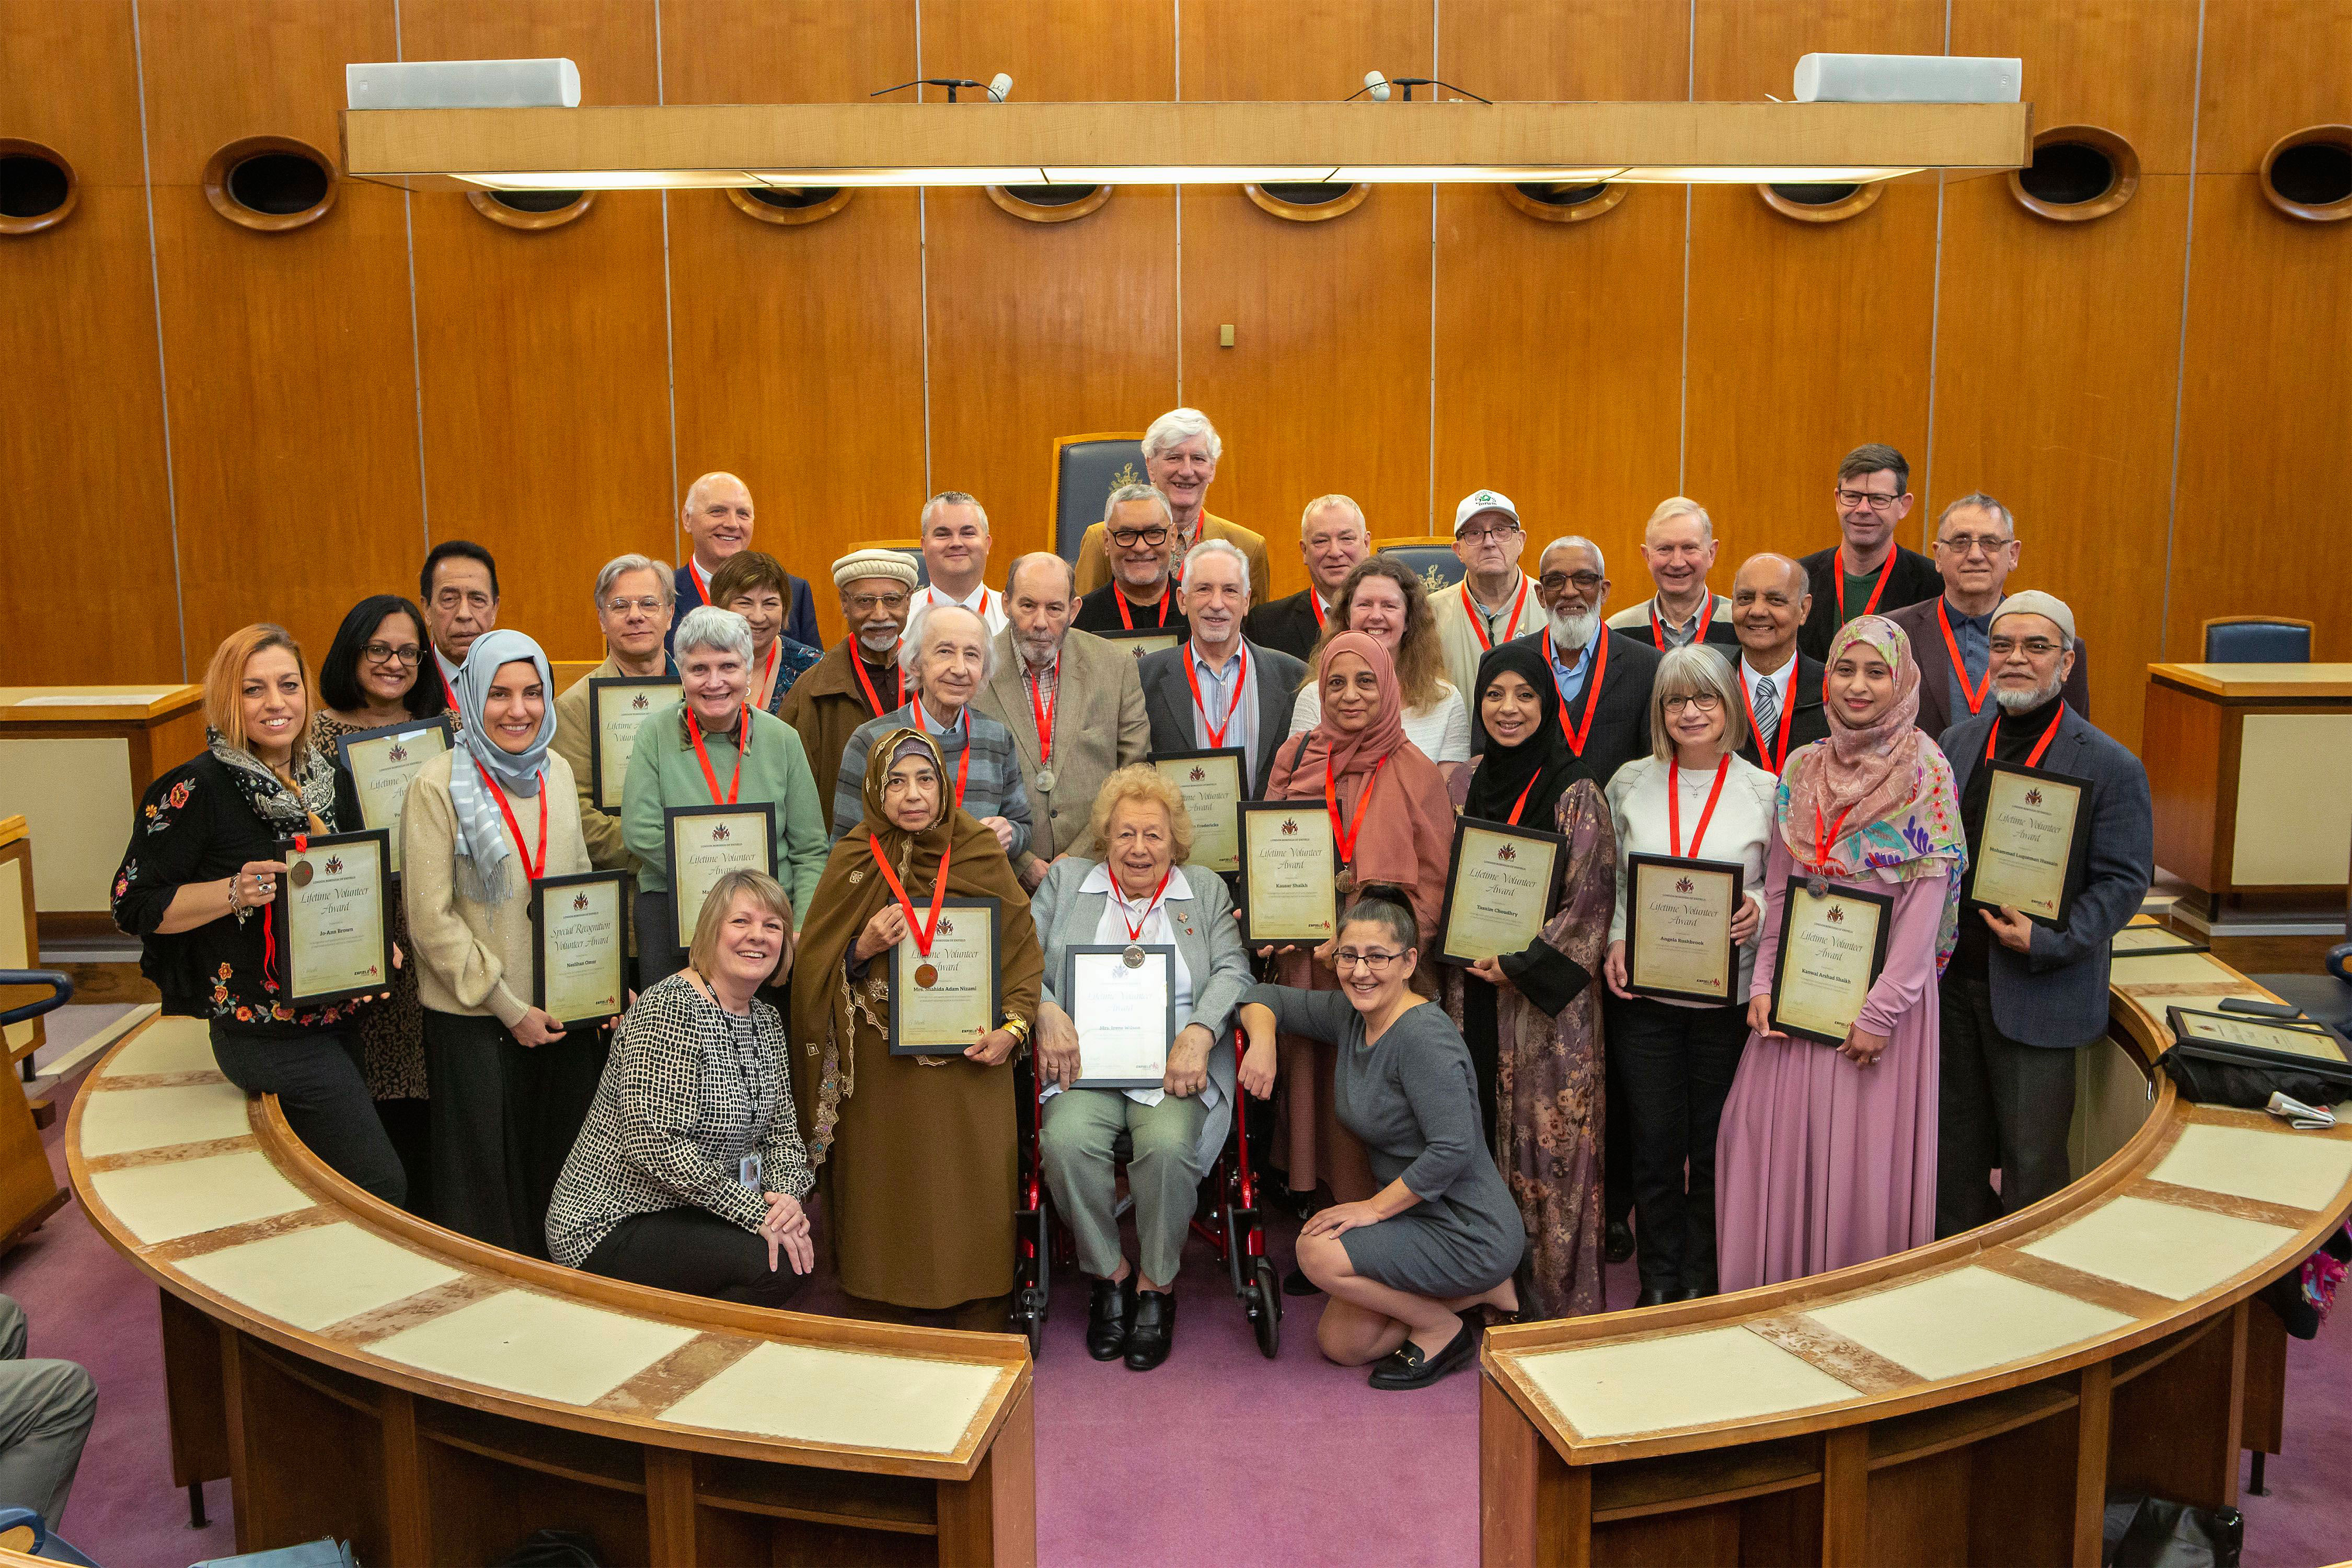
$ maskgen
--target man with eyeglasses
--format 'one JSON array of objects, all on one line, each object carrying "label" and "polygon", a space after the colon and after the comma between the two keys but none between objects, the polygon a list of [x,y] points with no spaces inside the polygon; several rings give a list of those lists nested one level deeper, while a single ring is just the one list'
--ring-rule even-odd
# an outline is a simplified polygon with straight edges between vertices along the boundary
[{"label": "man with eyeglasses", "polygon": [[619,812],[597,809],[592,765],[592,720],[590,681],[618,677],[677,677],[665,645],[672,621],[674,593],[672,568],[640,554],[625,553],[607,562],[597,575],[593,602],[607,651],[604,660],[556,699],[557,730],[551,747],[571,765],[579,798],[581,827],[594,869],[625,869],[633,859],[623,839]]},{"label": "man with eyeglasses", "polygon": [[1252,610],[1244,620],[1243,634],[1253,643],[1280,651],[1302,661],[1310,659],[1331,605],[1349,572],[1370,553],[1368,527],[1360,505],[1344,494],[1328,494],[1308,501],[1301,515],[1301,552],[1310,582],[1307,589]]},{"label": "man with eyeglasses", "polygon": [[1812,609],[1800,636],[1800,647],[1814,658],[1825,658],[1832,639],[1845,623],[1864,614],[1883,614],[1935,598],[1943,587],[1930,559],[1895,543],[1895,531],[1912,509],[1907,460],[1893,447],[1874,442],[1855,448],[1842,460],[1833,494],[1843,542],[1801,560],[1814,588]]},{"label": "man with eyeglasses", "polygon": [[[1243,550],[1255,589],[1253,606],[1265,605],[1271,578],[1265,541],[1260,534],[1206,511],[1205,500],[1222,456],[1222,438],[1205,415],[1193,408],[1176,408],[1153,420],[1141,442],[1147,480],[1168,502],[1173,531],[1171,556],[1180,560],[1196,542],[1220,539]],[[1077,552],[1078,592],[1088,596],[1111,581],[1114,560],[1105,549],[1106,522],[1089,526]]]},{"label": "man with eyeglasses", "polygon": [[860,726],[905,706],[908,687],[898,658],[899,641],[908,622],[917,574],[913,561],[899,550],[870,547],[836,559],[832,569],[848,635],[793,684],[777,714],[800,733],[820,802],[833,801],[846,746]]},{"label": "man with eyeglasses", "polygon": [[1694,500],[1674,496],[1659,504],[1645,523],[1641,552],[1657,591],[1653,597],[1609,617],[1611,629],[1650,641],[1658,653],[1698,640],[1717,645],[1728,658],[1738,639],[1733,628],[1729,599],[1713,594],[1706,579],[1719,550],[1709,514]]},{"label": "man with eyeglasses", "polygon": [[[2075,1051],[2104,1037],[2107,1026],[2111,941],[2139,909],[2153,874],[2152,804],[2147,772],[2129,751],[2092,726],[2063,694],[2078,650],[2073,612],[2054,595],[2030,590],[2008,596],[1991,614],[1989,644],[1993,701],[1941,733],[1940,743],[1951,764],[1969,853],[1969,892],[1978,885],[1994,782],[2003,767],[2058,775],[2054,784],[2014,778],[2004,788],[2084,792],[2074,810],[2090,824],[2072,856],[2066,882],[2074,891],[2066,908],[2028,913],[2006,903],[1995,909],[1963,904],[1957,945],[1940,981],[1939,1123],[1937,1236],[1954,1236],[2050,1196],[2069,1181],[2068,1140],[2076,1085]],[[2002,1171],[1998,1195],[1987,1178],[1996,1165]],[[2043,804],[2030,794],[2008,809]]]},{"label": "man with eyeglasses", "polygon": [[[677,569],[675,579],[673,624],[665,637],[666,644],[687,612],[709,603],[709,587],[712,574],[728,559],[751,546],[756,521],[752,499],[745,483],[732,473],[715,471],[698,476],[689,487],[680,510],[681,524],[692,545],[688,561]],[[812,647],[823,646],[809,582],[787,572],[788,617],[782,635]]]},{"label": "man with eyeglasses", "polygon": [[[1934,600],[1899,609],[1886,617],[1904,627],[1920,670],[1918,728],[1931,736],[1985,710],[1993,686],[1988,649],[1992,615],[2003,600],[2021,552],[2010,510],[1995,499],[1979,491],[1952,501],[1940,513],[1933,550],[1944,590]],[[2064,686],[2064,699],[2075,712],[2088,718],[2087,650],[2078,639]]]},{"label": "man with eyeglasses", "polygon": [[1462,584],[1430,595],[1447,678],[1475,710],[1475,675],[1480,659],[1495,646],[1541,631],[1546,611],[1534,582],[1519,567],[1527,538],[1514,502],[1499,492],[1482,487],[1456,503],[1454,552],[1465,568]]},{"label": "man with eyeglasses", "polygon": [[453,736],[464,724],[454,696],[454,679],[476,637],[497,627],[499,592],[494,558],[487,549],[467,540],[447,540],[431,548],[420,572],[420,596],[433,652],[419,678],[440,699],[441,710],[450,714]]},{"label": "man with eyeglasses", "polygon": [[1172,636],[1181,640],[1191,635],[1175,592],[1179,531],[1166,497],[1150,485],[1134,484],[1115,489],[1107,500],[1104,522],[1098,537],[1111,579],[1083,596],[1072,624],[1076,629],[1101,634],[1148,632]]}]

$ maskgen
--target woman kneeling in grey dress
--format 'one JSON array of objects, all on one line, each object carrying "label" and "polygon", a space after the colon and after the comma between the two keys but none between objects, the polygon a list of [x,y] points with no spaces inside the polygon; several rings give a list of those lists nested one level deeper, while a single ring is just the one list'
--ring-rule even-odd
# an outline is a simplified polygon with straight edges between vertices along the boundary
[{"label": "woman kneeling in grey dress", "polygon": [[1297,1247],[1297,1267],[1330,1298],[1317,1330],[1324,1356],[1344,1366],[1379,1363],[1368,1380],[1375,1389],[1413,1389],[1433,1383],[1474,1358],[1479,1335],[1461,1313],[1482,1303],[1517,1310],[1513,1275],[1525,1247],[1525,1228],[1486,1142],[1474,1069],[1463,1038],[1440,1007],[1413,994],[1409,984],[1418,962],[1419,931],[1406,895],[1399,889],[1368,884],[1345,912],[1336,944],[1337,993],[1260,984],[1244,994],[1237,1016],[1253,1047],[1240,1074],[1244,1089],[1262,1096],[1270,1086],[1252,1082],[1254,1066],[1272,1058],[1256,1048],[1284,1033],[1326,1041],[1339,1048],[1333,1108],[1341,1124],[1363,1142],[1381,1188],[1370,1199],[1324,1208],[1307,1223]]}]

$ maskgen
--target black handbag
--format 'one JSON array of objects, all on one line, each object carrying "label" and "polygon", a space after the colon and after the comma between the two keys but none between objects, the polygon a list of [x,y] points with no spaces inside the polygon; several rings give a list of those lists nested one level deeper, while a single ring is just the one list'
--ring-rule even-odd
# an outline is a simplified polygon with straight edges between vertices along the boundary
[{"label": "black handbag", "polygon": [[2238,1568],[2243,1544],[2243,1516],[2237,1509],[2204,1510],[2174,1500],[2135,1494],[2111,1496],[2105,1510],[2102,1568]]},{"label": "black handbag", "polygon": [[2180,1042],[2165,1051],[2156,1064],[2174,1080],[2179,1094],[2194,1101],[2252,1110],[2266,1110],[2273,1092],[2282,1092],[2309,1106],[2331,1106],[2352,1098],[2352,1068],[2333,1067],[2315,1060],[2288,1059],[2277,1054],[2237,1049],[2209,1042]]},{"label": "black handbag", "polygon": [[597,1554],[593,1539],[583,1532],[556,1529],[543,1529],[534,1531],[498,1564],[496,1568],[601,1568],[602,1560]]}]

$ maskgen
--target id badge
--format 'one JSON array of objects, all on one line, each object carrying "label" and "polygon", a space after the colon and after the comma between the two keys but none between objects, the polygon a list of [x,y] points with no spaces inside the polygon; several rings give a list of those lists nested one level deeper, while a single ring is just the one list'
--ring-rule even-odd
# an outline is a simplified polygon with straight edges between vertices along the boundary
[{"label": "id badge", "polygon": [[739,1182],[748,1191],[756,1194],[762,1191],[763,1164],[762,1156],[755,1152],[741,1157],[739,1161]]}]

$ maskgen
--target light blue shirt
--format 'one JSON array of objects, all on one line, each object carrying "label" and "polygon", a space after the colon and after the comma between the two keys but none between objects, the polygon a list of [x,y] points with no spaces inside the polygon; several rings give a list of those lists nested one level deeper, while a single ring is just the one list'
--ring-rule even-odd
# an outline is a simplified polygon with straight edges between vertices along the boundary
[{"label": "light blue shirt", "polygon": [[1563,705],[1580,698],[1600,637],[1611,635],[1604,625],[1596,630],[1594,638],[1580,650],[1570,663],[1562,663],[1559,658],[1560,649],[1555,637],[1550,643],[1552,668]]},{"label": "light blue shirt", "polygon": [[[1255,747],[1256,713],[1247,688],[1246,644],[1237,643],[1234,652],[1220,666],[1213,667],[1202,657],[1197,642],[1186,643],[1186,655],[1200,689],[1200,701],[1195,707],[1193,726],[1197,746],[1205,750],[1214,745],[1243,750],[1253,775],[1257,754]],[[1226,713],[1229,706],[1233,707],[1232,719],[1223,724],[1223,742],[1212,742],[1210,731]]]}]

